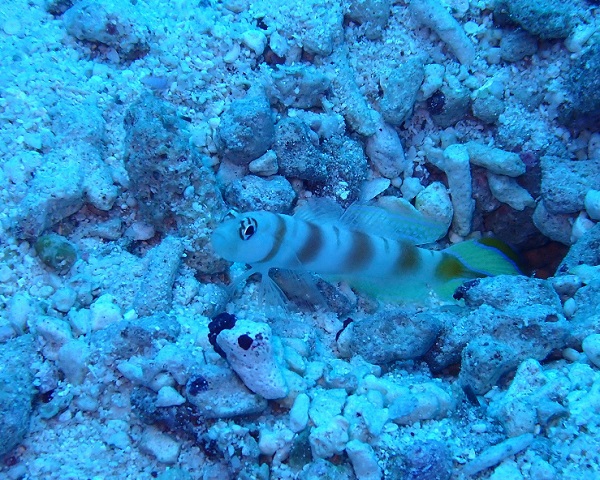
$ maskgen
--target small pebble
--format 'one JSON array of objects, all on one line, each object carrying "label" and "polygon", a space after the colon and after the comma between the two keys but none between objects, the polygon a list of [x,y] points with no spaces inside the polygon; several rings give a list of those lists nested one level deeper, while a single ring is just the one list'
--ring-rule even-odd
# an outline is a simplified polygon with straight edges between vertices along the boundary
[{"label": "small pebble", "polygon": [[598,368],[600,368],[600,334],[593,334],[588,336],[583,340],[582,347],[584,352],[588,357],[591,362]]},{"label": "small pebble", "polygon": [[91,315],[90,319],[92,330],[96,331],[101,330],[109,326],[122,320],[123,318],[120,307],[116,304],[113,296],[109,294],[104,294],[93,303],[90,308]]},{"label": "small pebble", "polygon": [[181,445],[171,437],[159,431],[157,428],[149,427],[143,433],[140,443],[140,449],[144,452],[155,457],[159,462],[167,464],[172,464],[176,462],[179,456]]},{"label": "small pebble", "polygon": [[11,18],[11,19],[6,20],[3,26],[3,31],[8,35],[17,35],[21,30],[21,24],[18,19]]},{"label": "small pebble", "polygon": [[186,402],[185,398],[176,391],[173,387],[169,386],[163,386],[158,392],[156,404],[157,407],[167,407],[180,405]]},{"label": "small pebble", "polygon": [[0,267],[0,281],[1,283],[5,283],[9,281],[12,275],[12,269],[6,265],[4,265]]},{"label": "small pebble", "polygon": [[267,43],[267,39],[265,35],[262,31],[258,30],[248,30],[242,34],[242,41],[245,46],[254,51],[256,55],[262,55],[265,49]]},{"label": "small pebble", "polygon": [[487,430],[487,425],[484,423],[476,423],[471,426],[471,430],[476,433],[485,433]]},{"label": "small pebble", "polygon": [[77,298],[77,292],[73,289],[69,287],[63,287],[56,291],[52,297],[52,306],[57,310],[61,312],[66,313],[73,307]]},{"label": "small pebble", "polygon": [[576,302],[573,298],[569,298],[564,302],[563,306],[563,310],[565,317],[570,318],[572,317],[575,312],[577,308],[577,306]]},{"label": "small pebble", "polygon": [[309,413],[310,399],[306,393],[300,393],[296,398],[292,407],[290,411],[290,428],[295,432],[299,432],[303,430],[307,426],[309,418]]},{"label": "small pebble", "polygon": [[586,194],[584,201],[584,203],[587,213],[592,220],[600,220],[600,190],[589,190]]},{"label": "small pebble", "polygon": [[581,355],[578,351],[574,349],[569,347],[570,348],[565,348],[562,353],[564,358],[570,362],[574,362],[578,361]]}]

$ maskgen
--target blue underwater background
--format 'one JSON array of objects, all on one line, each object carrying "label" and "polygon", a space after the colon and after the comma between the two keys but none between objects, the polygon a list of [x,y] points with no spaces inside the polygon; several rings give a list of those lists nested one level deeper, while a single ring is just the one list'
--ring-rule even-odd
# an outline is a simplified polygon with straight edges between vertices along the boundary
[{"label": "blue underwater background", "polygon": [[[311,480],[600,479],[600,10],[597,0],[3,0],[0,7],[0,479]],[[233,212],[266,211],[287,215],[314,205],[317,198],[343,209],[364,203],[403,211],[401,232],[379,216],[363,218],[362,237],[400,235],[426,218],[441,228],[440,235],[413,239],[426,251],[438,252],[467,240],[495,238],[516,253],[523,275],[474,276],[446,300],[429,290],[428,274],[462,278],[462,258],[441,271],[403,259],[425,289],[420,298],[381,300],[342,281],[325,281],[306,272],[273,271],[274,285],[254,277],[241,281],[248,266],[219,256],[210,235]],[[274,236],[278,249],[290,248],[289,231]],[[240,237],[253,235],[255,224],[246,220]],[[328,224],[324,212],[315,209],[318,227]],[[304,294],[316,291],[323,304]]]}]

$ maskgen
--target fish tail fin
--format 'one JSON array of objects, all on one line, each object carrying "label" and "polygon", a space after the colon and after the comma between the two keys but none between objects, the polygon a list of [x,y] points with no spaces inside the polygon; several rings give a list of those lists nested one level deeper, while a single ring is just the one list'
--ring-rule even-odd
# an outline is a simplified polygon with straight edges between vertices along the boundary
[{"label": "fish tail fin", "polygon": [[477,278],[500,275],[523,275],[518,265],[519,261],[516,253],[511,250],[509,246],[494,237],[470,240],[453,245],[443,250],[443,255],[436,269],[436,276],[440,284],[437,293],[444,298],[451,298],[455,290],[465,281]]},{"label": "fish tail fin", "polygon": [[466,268],[472,272],[476,272],[482,276],[509,275],[521,275],[522,272],[518,265],[519,261],[517,254],[505,243],[495,238],[491,237],[465,241],[454,245],[443,251],[452,255],[464,264]]}]

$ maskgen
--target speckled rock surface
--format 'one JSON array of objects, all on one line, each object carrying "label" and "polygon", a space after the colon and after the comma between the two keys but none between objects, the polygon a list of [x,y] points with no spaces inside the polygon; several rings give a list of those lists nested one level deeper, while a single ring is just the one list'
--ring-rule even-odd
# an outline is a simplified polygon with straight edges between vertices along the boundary
[{"label": "speckled rock surface", "polygon": [[[421,314],[416,318],[412,318],[401,311],[390,310],[352,323],[344,334],[350,336],[344,348],[356,354],[360,355],[369,362],[377,364],[385,364],[400,360],[416,359],[424,355],[433,344],[440,330],[439,322],[433,315]],[[379,332],[375,337],[374,332]]]},{"label": "speckled rock surface", "polygon": [[32,336],[28,335],[7,342],[0,347],[0,362],[2,366],[0,373],[0,416],[2,420],[0,424],[0,456],[4,456],[10,453],[22,440],[29,429],[30,418],[32,411],[32,404],[35,393],[33,382],[33,372],[30,365],[36,360],[35,346]]},{"label": "speckled rock surface", "polygon": [[242,415],[250,415],[259,413],[267,409],[267,401],[261,396],[250,391],[233,371],[227,367],[214,365],[201,368],[191,377],[186,387],[186,397],[191,404],[195,406],[198,414],[206,418],[229,418]]},{"label": "speckled rock surface", "polygon": [[[569,326],[565,319],[552,312],[548,312],[544,307],[528,312],[522,312],[520,319],[523,325],[515,324],[514,317],[516,313],[508,313],[509,316],[499,315],[483,318],[485,322],[496,325],[493,335],[483,335],[469,342],[462,352],[461,370],[459,378],[462,385],[471,389],[476,393],[484,393],[497,384],[501,377],[517,367],[522,360],[529,358],[544,359],[551,351],[566,346],[569,333]],[[516,342],[513,337],[515,331],[519,331],[521,335]]]},{"label": "speckled rock surface", "polygon": [[145,263],[146,265],[146,272],[142,283],[143,287],[137,294],[134,300],[134,307],[138,315],[143,316],[147,316],[161,312],[167,312],[171,310],[173,285],[179,268],[181,264],[184,249],[182,241],[178,238],[168,236],[162,242],[148,253]]},{"label": "speckled rock surface", "polygon": [[295,66],[289,66],[279,65],[277,69],[272,72],[272,89],[268,92],[272,103],[279,102],[287,107],[293,107],[305,109],[321,106],[324,99],[329,92],[331,80],[325,74],[315,67],[303,68]]},{"label": "speckled rock surface", "polygon": [[[443,325],[441,335],[425,358],[433,369],[438,370],[461,360],[461,369],[459,378],[463,386],[467,387],[478,393],[484,393],[497,383],[502,376],[518,366],[521,361],[527,358],[543,359],[554,349],[566,347],[569,336],[569,325],[562,313],[562,306],[557,294],[548,282],[522,277],[512,278],[510,286],[501,281],[501,276],[473,281],[473,285],[465,291],[465,304],[472,309],[466,316],[457,316],[461,312],[449,310],[443,313],[442,319]],[[514,292],[518,285],[522,296],[515,297]]]},{"label": "speckled rock surface", "polygon": [[409,444],[405,452],[392,458],[392,464],[395,467],[391,469],[390,480],[399,480],[403,479],[420,480],[427,478],[439,480],[447,480],[451,478],[452,473],[450,453],[447,448],[443,443],[436,440],[429,440],[427,441],[416,441]]},{"label": "speckled rock surface", "polygon": [[120,322],[93,334],[91,341],[93,355],[99,362],[102,357],[109,356],[120,359],[127,359],[139,353],[157,353],[157,342],[163,340],[174,341],[180,333],[180,326],[174,318],[164,314],[157,314],[149,317],[144,317],[131,321]]},{"label": "speckled rock surface", "polygon": [[231,205],[241,212],[263,210],[279,213],[289,213],[296,198],[296,194],[293,189],[291,184],[285,177],[279,176],[272,176],[266,179],[261,178],[253,175],[247,175],[241,179],[237,180],[226,186],[224,196],[225,200]]},{"label": "speckled rock surface", "polygon": [[578,346],[581,341],[586,337],[597,332],[600,324],[600,280],[593,280],[587,285],[580,288],[573,297],[575,301],[576,309],[574,314],[571,320],[573,325],[572,332],[573,339],[572,341],[573,345]]},{"label": "speckled rock surface", "polygon": [[223,116],[218,128],[216,142],[224,159],[230,162],[240,165],[245,165],[264,154],[271,146],[274,140],[274,124],[268,99],[263,94],[256,92],[251,92],[247,96],[232,103],[229,109]]},{"label": "speckled rock surface", "polygon": [[550,213],[561,214],[578,212],[584,208],[585,195],[592,185],[600,185],[600,165],[594,160],[572,160],[550,156],[545,156],[541,158],[542,175],[541,192],[545,207]]},{"label": "speckled rock surface", "polygon": [[137,21],[135,8],[130,3],[121,1],[113,1],[104,3],[96,0],[85,0],[76,3],[64,13],[64,19],[67,32],[80,40],[113,48],[124,61],[133,61],[142,57],[147,54],[150,48],[147,37],[151,34],[145,24]]},{"label": "speckled rock surface", "polygon": [[494,9],[496,13],[501,12],[507,12],[509,18],[534,35],[538,36],[543,39],[560,38],[564,38],[568,36],[576,25],[578,16],[582,13],[581,9],[582,5],[575,1],[563,2],[554,0],[549,2],[539,3],[532,0],[518,0],[507,2],[503,1],[496,3]]},{"label": "speckled rock surface", "polygon": [[565,125],[574,124],[580,128],[594,128],[600,118],[600,83],[599,79],[600,65],[600,45],[596,36],[582,55],[574,61],[566,81],[567,102],[561,106],[560,119]]},{"label": "speckled rock surface", "polygon": [[198,152],[190,147],[186,123],[177,116],[174,107],[148,93],[130,107],[125,119],[125,129],[127,133],[125,141],[126,155],[125,166],[132,179],[130,189],[139,203],[140,211],[144,219],[160,231],[175,227],[183,238],[186,251],[185,261],[192,267],[204,272],[220,271],[228,264],[221,259],[217,259],[208,245],[208,232],[225,213],[225,205],[217,188],[213,172],[207,168]]},{"label": "speckled rock surface", "polygon": [[424,79],[424,63],[422,58],[414,57],[409,59],[394,70],[385,78],[381,79],[381,87],[383,91],[383,95],[380,104],[381,112],[385,121],[391,125],[398,126],[402,124],[409,116],[412,112],[419,90]]},{"label": "speckled rock surface", "polygon": [[578,265],[585,264],[592,266],[600,265],[600,225],[598,223],[588,231],[571,247],[566,255],[557,269],[557,274],[563,274],[567,272]]},{"label": "speckled rock surface", "polygon": [[353,21],[358,23],[364,29],[364,33],[367,38],[372,40],[381,38],[391,12],[390,13],[391,0],[353,0],[350,4],[347,16]]},{"label": "speckled rock surface", "polygon": [[322,190],[324,194],[334,195],[342,200],[356,197],[363,181],[366,177],[367,161],[362,146],[354,140],[346,136],[336,135],[320,143],[316,134],[302,121],[293,117],[283,119],[277,123],[274,150],[277,154],[280,167],[280,173],[288,177],[296,177],[312,183]]},{"label": "speckled rock surface", "polygon": [[537,46],[536,39],[523,30],[516,30],[514,31],[509,31],[504,33],[500,42],[500,54],[503,60],[510,62],[514,62],[519,61],[526,57],[534,54],[537,50]]}]

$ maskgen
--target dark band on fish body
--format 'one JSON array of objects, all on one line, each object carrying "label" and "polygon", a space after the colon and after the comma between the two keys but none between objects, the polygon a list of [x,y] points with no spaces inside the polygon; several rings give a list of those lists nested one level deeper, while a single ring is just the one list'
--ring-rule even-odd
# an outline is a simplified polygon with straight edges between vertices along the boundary
[{"label": "dark band on fish body", "polygon": [[387,238],[383,237],[381,237],[382,242],[383,240],[384,248],[384,252],[387,256],[389,254],[390,250],[389,240]]},{"label": "dark band on fish body", "polygon": [[354,271],[361,268],[371,262],[375,253],[374,245],[372,239],[365,233],[358,231],[354,231],[352,234],[352,244],[346,257],[345,264],[346,269],[350,271]]},{"label": "dark band on fish body", "polygon": [[446,281],[457,278],[471,279],[475,278],[486,277],[484,273],[474,271],[469,268],[457,258],[444,252],[442,259],[437,266],[435,273],[437,277]]},{"label": "dark band on fish body", "polygon": [[273,259],[278,253],[283,243],[287,230],[287,226],[284,218],[280,215],[276,214],[277,222],[277,226],[274,235],[274,240],[273,245],[269,253],[262,259],[258,263],[264,263],[269,261]]},{"label": "dark band on fish body", "polygon": [[336,248],[340,249],[340,231],[338,227],[334,225],[333,228],[332,226],[335,235],[336,241]]},{"label": "dark band on fish body", "polygon": [[421,261],[417,247],[406,241],[399,241],[399,251],[398,256],[395,262],[393,271],[400,273],[416,269],[420,266]]},{"label": "dark band on fish body", "polygon": [[322,229],[312,223],[306,222],[308,233],[304,244],[297,254],[298,259],[301,264],[305,264],[315,259],[318,255],[324,243],[324,239]]}]

